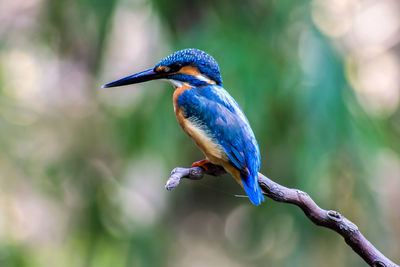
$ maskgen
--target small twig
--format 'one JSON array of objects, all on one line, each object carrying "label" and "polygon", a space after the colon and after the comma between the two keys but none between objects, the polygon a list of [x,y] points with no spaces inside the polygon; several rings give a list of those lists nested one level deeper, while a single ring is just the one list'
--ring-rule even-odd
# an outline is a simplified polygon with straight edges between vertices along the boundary
[{"label": "small twig", "polygon": [[[271,180],[259,172],[258,181],[260,186],[266,196],[276,201],[293,204],[301,208],[307,217],[316,225],[328,228],[336,232],[342,236],[347,244],[361,257],[371,266],[378,267],[386,267],[399,266],[394,263],[385,256],[368,241],[361,233],[356,225],[336,211],[330,210],[325,210],[319,207],[311,198],[308,194],[297,189],[287,188]],[[185,178],[193,180],[197,180],[202,179],[205,174],[216,176],[226,173],[222,167],[211,164],[207,165],[208,170],[206,171],[200,167],[186,168],[177,167],[171,172],[171,176],[166,183],[166,189],[171,190],[178,186],[181,179]]]}]

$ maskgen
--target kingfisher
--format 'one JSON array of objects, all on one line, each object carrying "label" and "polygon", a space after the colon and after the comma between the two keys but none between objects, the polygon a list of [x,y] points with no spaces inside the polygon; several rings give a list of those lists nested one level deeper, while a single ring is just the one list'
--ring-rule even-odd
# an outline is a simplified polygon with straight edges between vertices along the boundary
[{"label": "kingfisher", "polygon": [[205,159],[193,163],[191,167],[198,166],[207,171],[207,164],[215,164],[223,167],[244,189],[251,202],[256,205],[260,205],[264,198],[258,182],[258,175],[261,159],[258,143],[248,121],[239,105],[229,93],[223,88],[219,65],[213,57],[199,49],[185,49],[176,52],[163,59],[154,67],[103,85],[104,88],[128,85],[159,79],[169,81],[175,88],[173,95],[173,106],[178,123],[204,153]]}]

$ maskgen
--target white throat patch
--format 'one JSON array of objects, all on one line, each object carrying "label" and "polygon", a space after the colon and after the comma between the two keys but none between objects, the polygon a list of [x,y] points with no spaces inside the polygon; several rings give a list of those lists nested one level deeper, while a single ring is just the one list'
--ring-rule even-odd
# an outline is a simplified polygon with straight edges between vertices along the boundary
[{"label": "white throat patch", "polygon": [[184,83],[184,82],[172,79],[166,79],[166,81],[167,81],[173,85],[173,86],[178,88],[184,86],[182,85],[186,84],[188,83]]},{"label": "white throat patch", "polygon": [[199,80],[203,81],[209,84],[216,84],[216,83],[205,75],[201,74],[194,76]]},{"label": "white throat patch", "polygon": [[[178,80],[170,79],[165,79],[169,82],[174,86],[178,88],[183,86],[184,85],[190,86],[190,84],[186,82],[183,82]],[[215,81],[212,80],[206,76],[202,74],[198,74],[200,75],[193,76],[197,79],[201,81],[203,81],[209,84],[216,84]]]}]

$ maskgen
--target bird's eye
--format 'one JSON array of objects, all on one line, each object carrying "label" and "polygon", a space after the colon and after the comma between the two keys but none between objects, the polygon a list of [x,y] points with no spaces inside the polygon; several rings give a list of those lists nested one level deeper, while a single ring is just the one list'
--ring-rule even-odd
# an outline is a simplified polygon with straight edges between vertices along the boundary
[{"label": "bird's eye", "polygon": [[183,66],[179,63],[173,63],[168,66],[159,66],[153,70],[156,72],[161,73],[173,73],[179,71],[182,67]]},{"label": "bird's eye", "polygon": [[167,68],[169,67],[169,71],[167,72],[175,72],[179,71],[182,67],[182,64],[180,63],[176,63],[178,62],[170,64]]}]

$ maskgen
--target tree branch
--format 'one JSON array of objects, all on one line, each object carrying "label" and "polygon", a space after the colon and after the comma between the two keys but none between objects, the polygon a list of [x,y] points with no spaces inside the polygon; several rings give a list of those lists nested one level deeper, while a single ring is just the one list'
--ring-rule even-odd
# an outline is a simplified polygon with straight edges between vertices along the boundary
[{"label": "tree branch", "polygon": [[[319,207],[311,198],[308,194],[297,189],[287,188],[271,180],[259,172],[258,177],[258,181],[264,195],[276,201],[293,204],[301,208],[307,217],[316,225],[328,228],[336,232],[342,236],[347,244],[362,258],[371,266],[378,267],[386,267],[399,266],[394,263],[385,256],[378,250],[361,234],[356,225],[336,211],[330,210],[325,210]],[[165,186],[167,190],[171,190],[178,186],[181,179],[185,178],[193,180],[201,180],[205,174],[216,176],[224,174],[225,170],[221,167],[210,163],[205,166],[209,169],[206,171],[200,167],[186,168],[177,167],[171,172],[171,176],[168,180]]]}]

